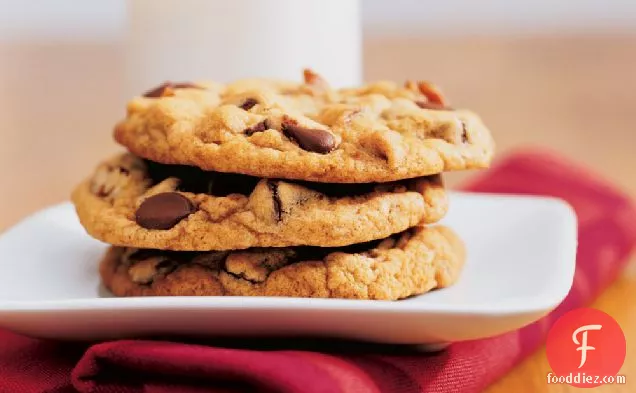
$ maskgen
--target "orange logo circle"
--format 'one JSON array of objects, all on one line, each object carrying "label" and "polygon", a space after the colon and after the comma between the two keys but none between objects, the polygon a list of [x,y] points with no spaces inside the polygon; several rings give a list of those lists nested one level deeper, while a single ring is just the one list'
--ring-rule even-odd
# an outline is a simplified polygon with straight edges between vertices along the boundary
[{"label": "orange logo circle", "polygon": [[626,354],[626,342],[624,334],[618,323],[608,314],[592,308],[581,308],[569,312],[560,317],[552,327],[548,335],[546,346],[546,350],[549,363],[554,373],[548,375],[548,383],[565,383],[577,387],[593,387],[608,383],[615,382],[615,378],[623,364]]}]

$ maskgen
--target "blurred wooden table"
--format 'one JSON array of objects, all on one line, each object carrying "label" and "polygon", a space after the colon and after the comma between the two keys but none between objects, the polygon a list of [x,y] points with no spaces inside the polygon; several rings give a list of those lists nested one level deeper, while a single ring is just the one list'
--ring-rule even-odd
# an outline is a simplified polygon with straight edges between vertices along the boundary
[{"label": "blurred wooden table", "polygon": [[[636,93],[636,37],[547,37],[517,39],[469,38],[437,40],[429,39],[368,39],[366,47],[366,76],[370,79],[384,78],[397,80],[426,78],[442,86],[455,105],[470,107],[479,112],[495,134],[501,155],[521,145],[547,146],[592,167],[632,195],[636,197],[636,127],[632,118]],[[0,48],[0,139],[0,231],[37,209],[67,199],[71,188],[92,170],[97,161],[118,149],[110,138],[111,125],[124,114],[124,99],[119,91],[124,77],[118,45],[20,44],[1,43]],[[629,270],[593,304],[615,317],[627,333],[628,355],[621,374],[627,374],[627,385],[603,386],[599,392],[633,392],[636,375],[636,355],[633,345],[636,340],[636,303],[628,299],[636,299],[636,261],[632,261]],[[576,389],[561,385],[546,385],[546,374],[550,371],[544,351],[540,350],[491,387],[488,392],[570,392]],[[469,174],[450,176],[450,185],[456,184]]]}]

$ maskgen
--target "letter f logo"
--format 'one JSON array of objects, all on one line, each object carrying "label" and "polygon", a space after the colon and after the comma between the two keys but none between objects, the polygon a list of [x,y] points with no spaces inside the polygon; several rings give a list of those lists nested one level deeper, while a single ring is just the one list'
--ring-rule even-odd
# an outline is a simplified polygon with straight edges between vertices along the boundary
[{"label": "letter f logo", "polygon": [[[586,360],[587,351],[596,349],[595,347],[587,345],[588,339],[588,330],[600,330],[603,326],[599,324],[597,325],[585,325],[580,327],[573,332],[572,339],[575,344],[580,345],[576,350],[581,352],[581,361],[578,367],[579,369],[585,364]],[[577,339],[577,335],[582,332],[582,338],[581,342]]]}]

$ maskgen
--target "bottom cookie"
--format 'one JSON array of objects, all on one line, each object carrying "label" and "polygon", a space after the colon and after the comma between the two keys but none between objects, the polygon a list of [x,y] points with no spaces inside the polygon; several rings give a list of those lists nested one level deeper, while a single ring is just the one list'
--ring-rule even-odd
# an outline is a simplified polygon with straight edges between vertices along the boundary
[{"label": "bottom cookie", "polygon": [[271,248],[255,248],[238,251],[186,252],[110,247],[100,265],[100,273],[105,286],[118,296],[270,296],[397,300],[453,284],[457,280],[465,260],[464,245],[454,232],[443,226],[413,228],[383,240],[335,248],[305,247]]}]

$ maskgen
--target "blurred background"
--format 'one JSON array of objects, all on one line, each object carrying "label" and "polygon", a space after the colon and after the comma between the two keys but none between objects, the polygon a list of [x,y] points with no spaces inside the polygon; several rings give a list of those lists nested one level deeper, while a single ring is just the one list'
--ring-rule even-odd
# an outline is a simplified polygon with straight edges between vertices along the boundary
[{"label": "blurred background", "polygon": [[[636,0],[542,0],[524,1],[484,0],[477,2],[466,0],[429,1],[407,0],[345,0],[299,1],[283,15],[281,9],[288,0],[243,0],[236,2],[216,1],[216,13],[206,16],[205,7],[189,14],[204,14],[210,26],[221,26],[229,33],[210,41],[205,60],[227,65],[224,75],[209,74],[210,79],[226,79],[234,73],[269,74],[273,66],[266,60],[274,57],[285,71],[308,58],[318,73],[322,68],[339,83],[362,79],[428,79],[441,86],[455,107],[469,107],[480,113],[495,135],[500,156],[517,147],[542,145],[583,162],[636,196],[636,127],[631,115],[636,111]],[[145,24],[170,18],[175,26],[194,26],[174,4],[166,9],[166,0],[145,1],[29,0],[0,0],[0,185],[0,230],[43,206],[67,199],[72,187],[92,170],[97,161],[119,148],[110,140],[112,127],[123,115],[131,84],[126,62],[136,55],[143,58],[143,41],[137,41],[131,54],[131,4],[137,4],[136,18],[146,16]],[[288,57],[266,55],[277,48],[273,41],[260,41],[264,29],[278,28],[275,33],[284,41],[303,34],[313,24],[333,35],[332,41],[352,46],[361,41],[361,53],[346,54],[344,45],[331,54],[328,47],[316,47],[314,42],[296,42],[298,53],[287,53]],[[165,61],[183,62],[181,46],[167,35],[157,35],[157,41],[170,40],[171,50],[164,47]],[[450,184],[456,184],[472,174],[451,175]],[[206,34],[198,36],[197,45],[206,45]],[[242,58],[240,64],[228,56],[229,51]],[[242,12],[238,7],[254,7],[251,13]],[[359,17],[359,25],[345,26],[354,19]],[[300,79],[300,69],[290,78]],[[162,15],[149,12],[163,8]],[[138,63],[137,75],[144,74]]]}]

